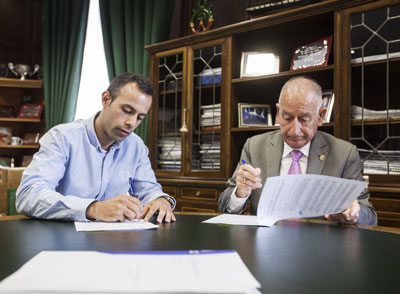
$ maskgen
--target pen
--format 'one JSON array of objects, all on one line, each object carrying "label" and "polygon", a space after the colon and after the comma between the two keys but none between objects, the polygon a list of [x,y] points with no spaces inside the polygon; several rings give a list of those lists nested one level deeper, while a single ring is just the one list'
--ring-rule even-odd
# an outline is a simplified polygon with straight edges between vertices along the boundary
[{"label": "pen", "polygon": [[132,196],[136,198],[138,198],[137,194],[135,193],[134,186],[134,179],[130,177],[129,180],[129,188],[128,192],[130,196]]},{"label": "pen", "polygon": [[245,160],[241,159],[242,164],[247,164]]}]

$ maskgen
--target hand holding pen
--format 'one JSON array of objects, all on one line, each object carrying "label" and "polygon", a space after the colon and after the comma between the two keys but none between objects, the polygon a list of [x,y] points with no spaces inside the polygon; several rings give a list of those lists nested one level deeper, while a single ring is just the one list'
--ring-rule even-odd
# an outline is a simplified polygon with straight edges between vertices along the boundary
[{"label": "hand holding pen", "polygon": [[253,189],[257,189],[262,187],[261,180],[261,169],[252,167],[251,165],[246,163],[246,161],[242,159],[241,162],[242,163],[236,173],[236,188],[237,186],[236,195],[237,197],[242,198],[246,197],[250,194]]},{"label": "hand holding pen", "polygon": [[125,194],[120,195],[101,201],[95,201],[89,205],[86,211],[86,216],[88,219],[92,219],[104,221],[120,221],[122,222],[128,220],[140,219],[143,213],[144,208],[143,207],[135,192],[134,185],[134,180],[130,177],[128,191],[129,195]]}]

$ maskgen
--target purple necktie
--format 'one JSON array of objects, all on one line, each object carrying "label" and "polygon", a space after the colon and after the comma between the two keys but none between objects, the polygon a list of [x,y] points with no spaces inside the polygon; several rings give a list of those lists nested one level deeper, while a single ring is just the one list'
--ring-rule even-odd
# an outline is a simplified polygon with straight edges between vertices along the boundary
[{"label": "purple necktie", "polygon": [[299,162],[299,160],[303,154],[302,153],[301,151],[297,150],[292,150],[291,152],[292,162],[288,172],[289,176],[291,174],[301,174],[301,168]]}]

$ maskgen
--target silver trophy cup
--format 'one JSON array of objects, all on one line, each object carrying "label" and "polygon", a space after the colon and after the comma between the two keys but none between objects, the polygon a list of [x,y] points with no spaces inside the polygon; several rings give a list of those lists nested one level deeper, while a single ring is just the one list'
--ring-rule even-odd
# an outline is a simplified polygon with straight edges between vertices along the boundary
[{"label": "silver trophy cup", "polygon": [[25,64],[16,64],[14,67],[14,65],[11,61],[8,65],[8,66],[12,73],[13,73],[17,76],[21,76],[20,80],[25,80],[26,76],[32,76],[39,71],[40,67],[39,65],[35,65],[34,68],[34,70],[32,72],[30,66]]}]

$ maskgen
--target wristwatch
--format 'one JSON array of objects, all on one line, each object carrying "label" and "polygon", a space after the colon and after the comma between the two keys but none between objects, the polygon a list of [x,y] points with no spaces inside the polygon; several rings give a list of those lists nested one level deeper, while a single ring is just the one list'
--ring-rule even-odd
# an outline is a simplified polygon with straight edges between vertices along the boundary
[{"label": "wristwatch", "polygon": [[171,207],[171,209],[174,209],[176,205],[176,200],[172,197],[168,195],[163,195],[165,196],[161,196],[160,198],[164,198],[165,199],[170,203]]}]

